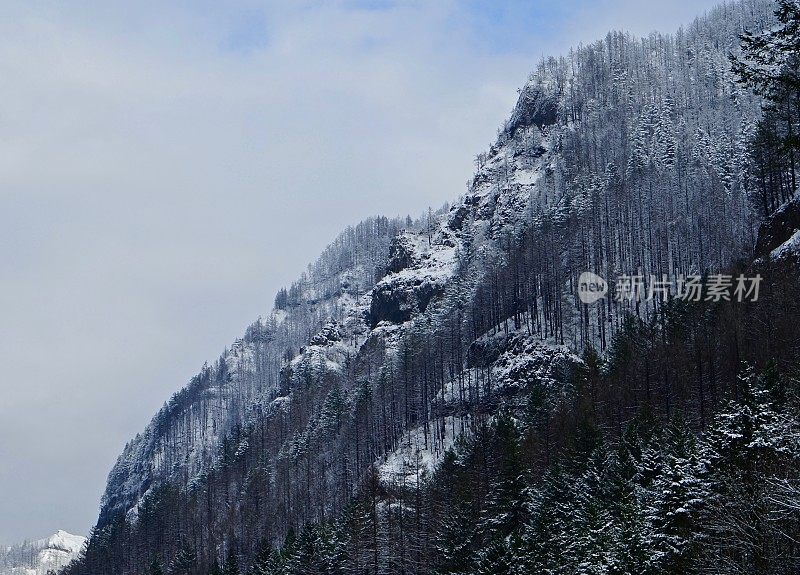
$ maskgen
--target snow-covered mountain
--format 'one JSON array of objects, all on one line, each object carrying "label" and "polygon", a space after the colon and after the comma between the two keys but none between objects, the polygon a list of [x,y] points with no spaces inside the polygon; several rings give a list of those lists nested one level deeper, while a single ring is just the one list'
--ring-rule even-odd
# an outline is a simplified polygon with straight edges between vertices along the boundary
[{"label": "snow-covered mountain", "polygon": [[[251,562],[267,545],[281,545],[310,523],[328,527],[347,511],[353,524],[374,523],[349,535],[353,549],[335,551],[361,569],[370,531],[372,572],[390,572],[428,541],[405,542],[412,515],[420,537],[428,537],[422,489],[452,452],[473,438],[486,442],[491,426],[531,426],[528,448],[545,450],[531,465],[541,474],[580,414],[590,413],[617,434],[638,411],[671,417],[678,397],[681,408],[696,409],[690,385],[698,385],[699,419],[704,421],[721,385],[720,356],[728,350],[710,348],[711,337],[681,326],[696,339],[673,373],[664,353],[620,374],[599,368],[601,356],[620,363],[673,341],[674,333],[656,337],[667,322],[665,307],[658,299],[615,298],[623,277],[657,278],[663,282],[692,274],[719,273],[737,259],[748,257],[759,226],[750,206],[754,185],[747,146],[760,116],[760,99],[736,81],[728,60],[745,28],[763,28],[774,20],[766,0],[747,0],[721,6],[678,32],[639,38],[616,32],[560,58],[545,59],[521,89],[518,101],[490,148],[476,157],[476,173],[454,203],[416,219],[371,218],[343,232],[295,284],[277,294],[274,308],[166,404],[143,431],[127,445],[109,476],[92,551],[75,573],[135,572],[154,557],[175,573],[196,573],[233,553]],[[584,270],[603,276],[611,286],[608,299],[591,308],[579,302],[577,280]],[[481,458],[481,489],[490,485],[491,450]],[[775,235],[776,259],[795,246],[782,232]],[[136,558],[119,551],[128,544],[153,552]],[[377,545],[390,546],[400,541],[379,567]],[[607,397],[597,397],[596,383],[609,376]],[[352,505],[367,494],[370,513]],[[467,468],[478,463],[450,458],[450,464]],[[403,497],[414,484],[416,499]],[[400,536],[386,535],[399,524]]]},{"label": "snow-covered mountain", "polygon": [[49,572],[56,572],[78,557],[86,542],[86,537],[71,534],[59,529],[55,534],[43,539],[14,545],[4,548],[0,548],[0,575],[45,575]]},{"label": "snow-covered mountain", "polygon": [[[110,473],[106,490],[101,503],[100,526],[104,525],[119,511],[136,516],[140,500],[151,488],[171,479],[187,485],[201,479],[219,457],[226,436],[280,407],[288,394],[290,385],[317,368],[316,360],[325,355],[330,356],[324,365],[335,372],[354,356],[371,332],[368,319],[374,283],[384,272],[385,258],[391,242],[407,222],[376,216],[344,231],[298,281],[277,296],[275,308],[264,318],[260,318],[247,329],[244,337],[234,342],[212,366],[206,365],[191,382],[168,401],[145,429],[127,445]],[[337,333],[335,343],[326,339]],[[336,326],[326,331],[328,323]]]},{"label": "snow-covered mountain", "polygon": [[[727,55],[737,49],[740,29],[772,20],[769,3],[758,1],[719,8],[674,35],[655,35],[640,39],[616,32],[565,57],[544,60],[521,89],[519,100],[491,148],[476,158],[476,172],[465,194],[450,207],[412,221],[373,218],[345,231],[289,290],[277,295],[275,308],[248,328],[245,335],[169,400],[142,433],[128,444],[111,472],[102,502],[99,526],[106,526],[119,511],[135,519],[142,498],[167,481],[195,486],[224,459],[227,440],[277,412],[289,417],[303,384],[325,378],[353,394],[357,380],[375,372],[390,372],[422,325],[468,312],[457,308],[470,305],[474,316],[469,332],[459,334],[467,346],[508,323],[556,346],[565,345],[578,352],[590,344],[604,350],[630,311],[647,317],[655,304],[615,301],[586,315],[574,293],[579,273],[591,269],[609,279],[626,275],[670,277],[723,267],[749,250],[756,224],[748,214],[745,141],[758,117],[758,99],[734,81]],[[373,459],[379,463],[391,455],[409,423],[428,425],[428,398],[416,400],[390,431]],[[334,323],[338,339],[320,344],[313,339]],[[299,419],[298,437],[309,432],[313,410]],[[298,445],[277,447],[274,454],[298,453]],[[459,381],[479,376],[466,370]],[[495,301],[483,311],[480,301]]]}]

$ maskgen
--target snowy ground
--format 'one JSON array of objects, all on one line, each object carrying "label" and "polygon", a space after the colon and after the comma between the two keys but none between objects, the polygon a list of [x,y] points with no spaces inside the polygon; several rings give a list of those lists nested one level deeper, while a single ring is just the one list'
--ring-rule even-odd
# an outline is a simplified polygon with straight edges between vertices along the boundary
[{"label": "snowy ground", "polygon": [[379,475],[382,481],[390,484],[411,486],[429,476],[443,457],[446,451],[454,446],[457,438],[461,435],[469,432],[469,418],[448,416],[428,422],[427,431],[425,426],[420,426],[411,430],[404,435],[398,448],[386,456],[378,468]]}]

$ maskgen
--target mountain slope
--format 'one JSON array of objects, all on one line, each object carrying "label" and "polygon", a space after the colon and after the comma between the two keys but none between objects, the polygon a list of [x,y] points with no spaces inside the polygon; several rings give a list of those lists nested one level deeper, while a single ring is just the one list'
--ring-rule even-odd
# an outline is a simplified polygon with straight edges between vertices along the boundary
[{"label": "mountain slope", "polygon": [[[476,158],[476,173],[466,193],[451,206],[415,222],[374,218],[344,232],[297,283],[277,295],[275,309],[168,403],[140,436],[128,445],[110,475],[95,536],[75,573],[134,573],[153,557],[175,572],[205,572],[216,562],[235,555],[248,565],[267,547],[289,542],[304,527],[358,514],[354,524],[372,526],[370,544],[364,532],[348,539],[356,566],[366,551],[374,553],[373,570],[402,571],[410,552],[392,528],[403,521],[410,485],[419,496],[451,449],[476,440],[512,445],[516,421],[539,430],[530,467],[540,474],[569,444],[581,416],[588,412],[608,433],[619,435],[641,411],[668,420],[679,404],[698,429],[736,387],[737,362],[721,361],[730,335],[715,321],[701,322],[717,339],[671,319],[676,310],[657,299],[617,298],[621,278],[641,275],[647,292],[652,277],[672,279],[693,274],[720,273],[750,253],[759,223],[751,208],[752,182],[746,145],[760,115],[760,100],[736,83],[728,61],[743,28],[766,28],[773,20],[768,1],[745,1],[720,7],[679,33],[638,39],[619,33],[541,64],[522,89],[518,102],[490,150]],[[582,305],[577,295],[578,276],[586,270],[604,276],[611,287],[608,299],[593,307]],[[688,333],[677,356],[666,334],[671,325]],[[431,541],[417,540],[413,552],[435,555]],[[377,541],[392,552],[378,568]],[[118,551],[127,544],[145,550],[132,557]],[[599,371],[600,355],[620,370]]]},{"label": "mountain slope", "polygon": [[376,254],[385,254],[391,238],[398,233],[400,221],[377,217],[363,222],[343,232],[301,279],[276,299],[277,307],[265,318],[260,318],[211,366],[206,365],[190,383],[167,402],[143,432],[127,445],[111,472],[101,504],[99,525],[104,526],[116,512],[135,513],[137,504],[152,486],[168,480],[176,480],[185,484],[201,476],[217,455],[224,436],[269,409],[274,400],[285,394],[285,378],[281,373],[300,348],[307,343],[312,331],[329,319],[337,319],[350,347],[354,348],[362,341],[367,330],[364,320],[365,295],[374,283],[377,270],[382,269]]}]

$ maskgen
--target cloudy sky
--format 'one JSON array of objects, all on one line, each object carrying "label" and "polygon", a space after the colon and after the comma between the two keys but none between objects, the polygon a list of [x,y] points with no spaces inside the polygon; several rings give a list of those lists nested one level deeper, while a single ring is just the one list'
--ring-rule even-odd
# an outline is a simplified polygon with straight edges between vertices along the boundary
[{"label": "cloudy sky", "polygon": [[40,537],[60,528],[86,534],[95,519],[106,475],[125,442],[141,429],[165,399],[269,308],[276,290],[298,276],[340,229],[371,214],[416,215],[462,194],[475,154],[487,147],[514,103],[517,91],[541,56],[565,52],[571,45],[596,39],[613,27],[644,35],[653,29],[673,30],[714,3],[706,0],[651,3],[637,0],[438,1],[432,2],[278,0],[74,1],[0,1],[0,543]]}]

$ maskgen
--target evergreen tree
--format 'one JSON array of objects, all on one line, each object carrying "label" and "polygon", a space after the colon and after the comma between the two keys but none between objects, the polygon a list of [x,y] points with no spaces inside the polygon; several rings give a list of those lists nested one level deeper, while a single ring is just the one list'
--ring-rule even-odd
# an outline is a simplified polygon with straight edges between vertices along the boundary
[{"label": "evergreen tree", "polygon": [[703,470],[699,460],[694,436],[682,419],[676,419],[669,427],[662,442],[664,454],[661,463],[661,471],[650,489],[652,496],[648,512],[653,531],[653,564],[657,572],[680,574],[687,572],[695,556],[696,547],[700,542],[701,530],[699,519],[709,495]]},{"label": "evergreen tree", "polygon": [[148,570],[148,575],[164,575],[164,571],[161,562],[155,555],[151,561]]},{"label": "evergreen tree", "polygon": [[170,575],[191,575],[195,571],[197,559],[197,554],[193,548],[187,545],[183,545],[176,556],[171,562],[169,568]]},{"label": "evergreen tree", "polygon": [[229,551],[223,567],[221,571],[221,575],[241,575],[239,564],[238,557],[236,553],[232,547]]}]

